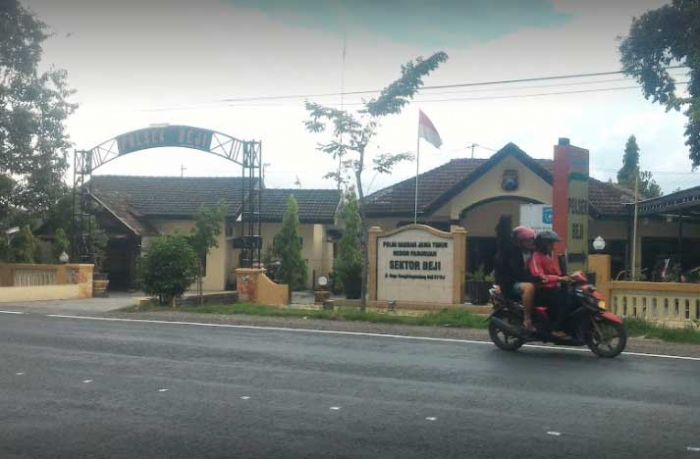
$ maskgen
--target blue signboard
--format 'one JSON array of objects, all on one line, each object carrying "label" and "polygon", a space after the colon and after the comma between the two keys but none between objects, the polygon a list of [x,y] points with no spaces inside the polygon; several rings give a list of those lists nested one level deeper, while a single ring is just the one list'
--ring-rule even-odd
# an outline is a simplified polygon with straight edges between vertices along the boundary
[{"label": "blue signboard", "polygon": [[544,207],[542,210],[542,223],[545,225],[552,225],[553,223],[553,208],[551,207]]}]

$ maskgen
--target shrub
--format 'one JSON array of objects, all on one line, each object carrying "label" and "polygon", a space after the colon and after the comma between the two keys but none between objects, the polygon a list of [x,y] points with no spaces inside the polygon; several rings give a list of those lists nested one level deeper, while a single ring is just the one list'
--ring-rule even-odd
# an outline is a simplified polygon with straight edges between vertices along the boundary
[{"label": "shrub", "polygon": [[198,257],[185,235],[170,235],[159,237],[152,241],[143,260],[143,288],[146,293],[153,296],[157,296],[160,304],[172,304],[175,298],[181,296],[196,279],[199,264]]}]

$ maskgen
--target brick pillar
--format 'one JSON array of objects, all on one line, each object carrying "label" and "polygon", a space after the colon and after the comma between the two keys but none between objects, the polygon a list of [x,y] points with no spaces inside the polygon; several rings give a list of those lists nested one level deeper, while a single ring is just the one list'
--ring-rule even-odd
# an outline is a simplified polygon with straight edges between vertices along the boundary
[{"label": "brick pillar", "polygon": [[453,304],[463,304],[465,292],[465,275],[467,251],[467,243],[466,245],[467,232],[463,227],[454,225],[449,228],[453,239],[453,264],[453,271],[454,275],[453,284]]},{"label": "brick pillar", "polygon": [[372,226],[368,232],[368,259],[369,263],[368,272],[368,279],[367,283],[368,287],[368,301],[377,301],[377,240],[382,231],[381,227],[377,226]]},{"label": "brick pillar", "polygon": [[610,301],[611,279],[611,259],[610,255],[598,254],[589,255],[588,260],[588,271],[594,273],[596,278],[596,287],[609,303]]},{"label": "brick pillar", "polygon": [[589,164],[589,151],[569,144],[569,139],[562,138],[554,148],[554,160],[553,207],[553,228],[563,240],[554,248],[557,255],[566,253],[568,257],[569,271],[584,269],[588,252],[588,221],[589,217],[588,196]]}]

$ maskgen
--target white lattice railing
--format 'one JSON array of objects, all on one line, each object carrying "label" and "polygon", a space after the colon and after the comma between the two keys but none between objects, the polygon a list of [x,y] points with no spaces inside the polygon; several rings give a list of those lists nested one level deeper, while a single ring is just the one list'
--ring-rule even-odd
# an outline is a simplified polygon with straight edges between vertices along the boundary
[{"label": "white lattice railing", "polygon": [[22,269],[15,269],[13,275],[13,286],[30,287],[37,286],[54,285],[57,283],[56,274],[56,270],[38,270],[32,269],[28,270]]},{"label": "white lattice railing", "polygon": [[653,322],[661,323],[676,327],[695,325],[700,321],[700,284],[689,284],[613,281],[611,285],[610,302],[612,312],[624,317],[644,319]]}]

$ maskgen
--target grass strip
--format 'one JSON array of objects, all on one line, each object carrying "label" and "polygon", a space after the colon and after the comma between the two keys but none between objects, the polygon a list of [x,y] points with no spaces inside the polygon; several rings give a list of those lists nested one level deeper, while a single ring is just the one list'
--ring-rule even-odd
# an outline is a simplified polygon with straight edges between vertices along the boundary
[{"label": "grass strip", "polygon": [[[418,316],[406,316],[388,312],[362,311],[356,307],[340,306],[332,310],[317,310],[282,308],[251,304],[231,304],[223,305],[188,306],[173,308],[166,306],[133,306],[122,310],[129,312],[158,311],[178,311],[207,314],[264,316],[353,321],[376,323],[422,326],[441,326],[467,328],[486,329],[488,325],[483,317],[463,310],[455,309],[439,311]],[[629,336],[663,340],[667,342],[694,344],[700,344],[700,331],[697,327],[689,326],[685,328],[671,328],[651,323],[641,319],[627,318],[625,324]]]},{"label": "grass strip", "polygon": [[463,310],[445,310],[418,316],[406,316],[388,312],[362,311],[356,307],[338,307],[333,310],[316,310],[281,308],[261,305],[247,304],[231,304],[229,305],[218,305],[188,306],[173,308],[165,306],[130,307],[122,310],[128,312],[159,311],[176,311],[209,314],[216,314],[231,315],[235,314],[259,316],[286,317],[331,320],[357,321],[377,323],[425,326],[442,326],[486,329],[487,325],[484,317]]},{"label": "grass strip", "polygon": [[654,324],[642,319],[628,318],[624,321],[629,336],[641,336],[646,338],[657,339],[669,342],[681,343],[700,344],[700,330],[696,327],[690,325],[684,328],[672,328]]}]

